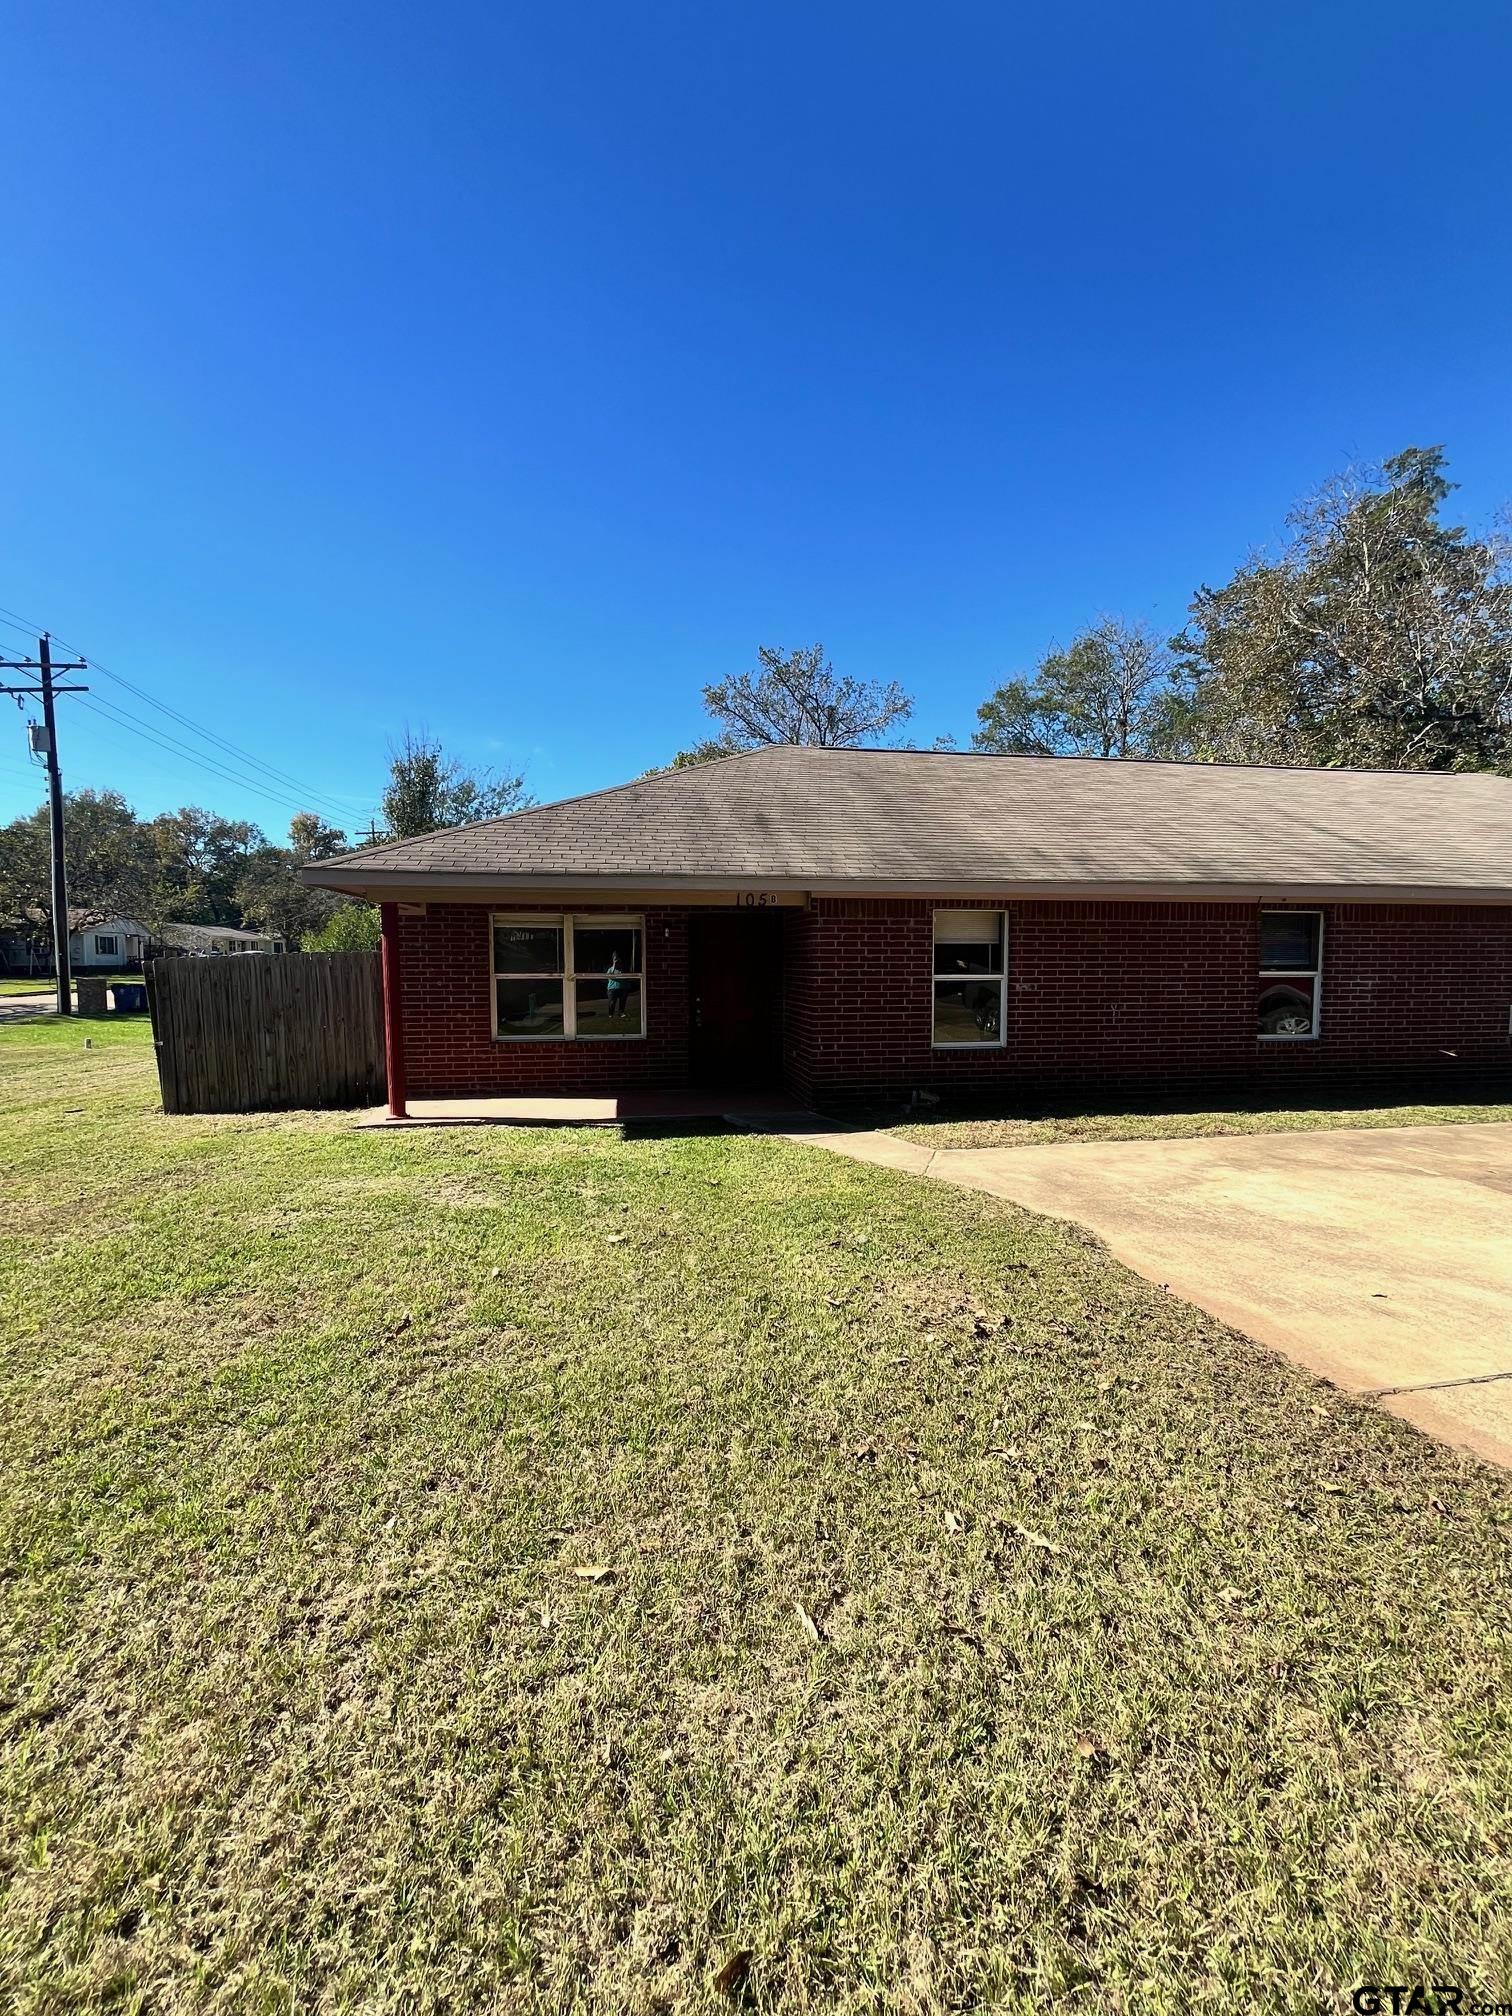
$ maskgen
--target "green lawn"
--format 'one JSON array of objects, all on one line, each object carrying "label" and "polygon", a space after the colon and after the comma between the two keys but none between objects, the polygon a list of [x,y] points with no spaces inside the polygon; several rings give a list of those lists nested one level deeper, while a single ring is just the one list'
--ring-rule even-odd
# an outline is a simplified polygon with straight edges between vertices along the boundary
[{"label": "green lawn", "polygon": [[1482,1096],[1437,1103],[1401,1103],[1376,1106],[1283,1107],[1263,1105],[1196,1111],[1126,1107],[1116,1111],[1037,1112],[1014,1115],[974,1116],[945,1111],[915,1115],[888,1128],[900,1138],[937,1149],[1025,1146],[1071,1142],[1097,1142],[1334,1129],[1512,1121],[1512,1099],[1495,1096],[1512,1088],[1504,1073],[1502,1083],[1477,1088]]},{"label": "green lawn", "polygon": [[775,1141],[543,1131],[353,1132],[339,1115],[167,1120],[158,1115],[145,1028],[31,1023],[0,1032],[0,1447],[0,2008],[27,2016],[126,2011],[1214,2011],[1332,2007],[1355,1981],[1448,1981],[1512,1993],[1512,1782],[1507,1479],[1345,1398],[1115,1266],[1087,1236],[977,1196]]}]

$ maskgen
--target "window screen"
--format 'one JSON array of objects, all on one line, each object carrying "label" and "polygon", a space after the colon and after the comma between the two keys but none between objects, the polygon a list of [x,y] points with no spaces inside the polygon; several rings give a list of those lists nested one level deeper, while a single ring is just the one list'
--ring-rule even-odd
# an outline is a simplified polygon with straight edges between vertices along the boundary
[{"label": "window screen", "polygon": [[1006,916],[998,911],[943,910],[934,912],[933,995],[933,1040],[935,1047],[963,1047],[1000,1044],[1004,1041]]},{"label": "window screen", "polygon": [[1257,1035],[1264,1040],[1314,1039],[1318,1034],[1320,1018],[1322,914],[1315,911],[1265,911],[1260,914]]}]

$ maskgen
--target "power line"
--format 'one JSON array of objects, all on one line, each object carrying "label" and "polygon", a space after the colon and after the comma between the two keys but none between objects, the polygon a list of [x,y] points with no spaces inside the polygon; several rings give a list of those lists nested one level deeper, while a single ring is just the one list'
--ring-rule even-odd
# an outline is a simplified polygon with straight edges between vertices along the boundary
[{"label": "power line", "polygon": [[270,789],[258,779],[247,776],[221,760],[191,747],[152,723],[146,722],[115,702],[97,695],[90,705],[91,711],[102,712],[120,724],[152,738],[182,755],[197,767],[211,771],[242,787],[258,791],[280,802],[289,802],[299,809],[301,803],[287,793]]},{"label": "power line", "polygon": [[80,703],[101,718],[172,754],[185,758],[195,767],[263,797],[291,813],[308,809],[306,801],[239,775],[211,758],[170,737],[166,737],[113,704],[98,698]]},{"label": "power line", "polygon": [[[299,796],[300,802],[296,809],[309,809],[312,803],[324,809],[328,816],[350,820],[350,810],[333,794],[325,793],[243,749],[226,738],[202,726],[180,710],[160,700],[148,690],[88,655],[82,648],[58,637],[59,643],[87,658],[91,669],[99,672],[205,741],[219,748],[239,763],[260,773]],[[0,621],[6,621],[30,635],[32,630],[16,612],[0,606]]]},{"label": "power line", "polygon": [[299,801],[295,809],[308,809],[312,802],[324,808],[328,814],[340,817],[348,816],[338,801],[243,750],[225,738],[203,728],[178,710],[158,700],[147,691],[95,661],[90,659],[91,669],[98,670],[126,690],[230,756],[236,761],[263,774],[273,783],[295,794]]}]

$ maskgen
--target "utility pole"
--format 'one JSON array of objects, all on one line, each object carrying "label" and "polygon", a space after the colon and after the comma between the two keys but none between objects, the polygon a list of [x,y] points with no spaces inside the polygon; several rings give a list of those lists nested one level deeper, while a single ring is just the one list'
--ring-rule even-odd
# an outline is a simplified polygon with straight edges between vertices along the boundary
[{"label": "utility pole", "polygon": [[15,696],[19,707],[23,697],[42,698],[49,794],[51,853],[51,900],[58,1015],[72,1015],[72,1004],[64,834],[62,778],[58,757],[54,694],[89,691],[84,685],[54,685],[54,673],[87,670],[85,660],[53,664],[48,633],[39,638],[37,659],[0,660],[0,670],[35,672],[39,678],[39,685],[0,686],[0,693]]}]

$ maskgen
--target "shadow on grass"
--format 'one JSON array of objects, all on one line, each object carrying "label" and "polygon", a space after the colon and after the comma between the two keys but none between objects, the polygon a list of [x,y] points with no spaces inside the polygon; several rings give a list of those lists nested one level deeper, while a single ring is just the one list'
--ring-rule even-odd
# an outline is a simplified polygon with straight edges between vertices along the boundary
[{"label": "shadow on grass", "polygon": [[1512,1068],[1485,1071],[1394,1075],[1373,1082],[1210,1085],[1187,1094],[1125,1096],[1081,1094],[1063,1087],[1039,1097],[957,1099],[872,1106],[847,1118],[921,1139],[936,1130],[982,1128],[1019,1129],[1042,1138],[1092,1138],[1099,1134],[1220,1132],[1332,1126],[1402,1124],[1512,1118]]}]

